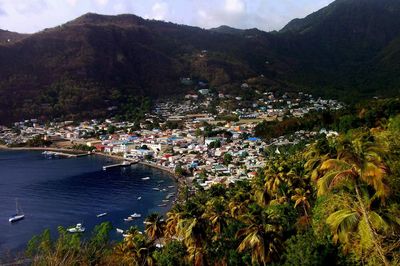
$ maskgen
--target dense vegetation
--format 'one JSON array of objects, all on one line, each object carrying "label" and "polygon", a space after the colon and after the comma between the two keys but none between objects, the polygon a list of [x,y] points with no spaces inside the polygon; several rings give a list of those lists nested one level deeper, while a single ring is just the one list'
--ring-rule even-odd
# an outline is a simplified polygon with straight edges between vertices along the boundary
[{"label": "dense vegetation", "polygon": [[[156,213],[146,218],[145,234],[141,234],[134,226],[128,231],[128,235],[121,243],[109,243],[107,233],[111,228],[109,224],[103,224],[96,228],[92,238],[83,241],[78,235],[68,235],[61,227],[58,240],[51,241],[47,231],[30,242],[28,252],[35,265],[52,265],[61,263],[79,265],[108,265],[116,262],[120,265],[321,265],[400,265],[400,246],[398,238],[400,231],[400,116],[397,111],[388,116],[377,115],[372,125],[361,119],[358,125],[335,137],[321,137],[309,145],[277,154],[270,154],[265,168],[255,178],[228,185],[215,185],[205,191],[199,187],[194,195],[187,188],[181,191],[180,200],[167,214],[165,219]],[[374,106],[381,106],[380,110],[391,110],[391,101],[378,101]]]},{"label": "dense vegetation", "polygon": [[349,102],[358,101],[360,97],[398,95],[400,86],[399,52],[400,32],[400,2],[396,0],[339,0],[305,18],[292,21],[282,31],[269,33],[255,29],[237,30],[226,27],[209,30],[158,21],[148,20],[132,15],[106,16],[87,14],[63,25],[27,36],[15,35],[23,39],[3,45],[1,41],[12,33],[0,32],[0,118],[3,123],[34,117],[38,114],[48,118],[56,115],[75,117],[102,116],[112,105],[116,95],[139,97],[146,96],[151,98],[166,97],[197,90],[196,82],[191,86],[180,84],[180,78],[187,77],[208,82],[211,88],[224,92],[241,92],[245,96],[251,93],[240,88],[240,83],[262,78],[267,89],[298,89],[320,95],[344,99]]}]

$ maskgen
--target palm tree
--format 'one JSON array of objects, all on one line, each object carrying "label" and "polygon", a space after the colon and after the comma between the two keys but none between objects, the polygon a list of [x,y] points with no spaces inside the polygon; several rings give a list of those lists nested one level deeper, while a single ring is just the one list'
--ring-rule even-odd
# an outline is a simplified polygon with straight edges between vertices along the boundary
[{"label": "palm tree", "polygon": [[292,196],[291,199],[296,202],[295,203],[294,208],[301,204],[302,205],[305,216],[308,216],[308,211],[310,208],[310,204],[308,201],[308,199],[310,192],[309,190],[304,191],[306,190],[300,188],[296,188],[295,191],[295,195]]},{"label": "palm tree", "polygon": [[177,210],[173,210],[169,212],[168,212],[165,226],[164,231],[164,235],[169,238],[176,237],[178,233],[178,225],[182,219],[183,218],[183,214]]},{"label": "palm tree", "polygon": [[200,217],[201,218],[192,217],[194,218],[182,219],[178,225],[178,235],[182,237],[186,246],[187,246],[189,255],[189,261],[191,261],[196,265],[200,265],[204,264],[205,258],[205,248],[204,248],[206,241],[207,236],[206,233],[207,225],[206,220]]},{"label": "palm tree", "polygon": [[222,233],[223,229],[227,226],[227,220],[229,216],[227,211],[225,207],[227,205],[226,204],[222,197],[221,198],[211,199],[213,200],[207,202],[206,207],[206,209],[202,217],[209,220],[211,223],[212,229],[215,234],[213,237],[213,241],[214,240],[221,238]]},{"label": "palm tree", "polygon": [[153,241],[158,239],[163,236],[164,232],[165,221],[164,220],[159,214],[155,213],[153,213],[148,216],[145,221],[145,231],[146,233]]},{"label": "palm tree", "polygon": [[[331,192],[334,187],[338,189],[344,187],[354,189],[357,202],[357,212],[352,208],[353,212],[346,208],[333,213],[327,220],[334,232],[338,230],[338,226],[344,223],[347,224],[351,221],[355,223],[358,214],[361,218],[360,225],[364,236],[370,237],[370,243],[373,243],[375,248],[379,255],[382,262],[387,266],[388,263],[381,244],[379,240],[376,223],[381,219],[375,212],[371,211],[365,203],[365,198],[369,196],[367,191],[367,187],[372,187],[375,191],[371,201],[378,198],[384,201],[388,196],[390,192],[385,179],[389,171],[383,160],[383,156],[386,150],[384,145],[376,143],[371,135],[367,134],[360,135],[351,135],[339,141],[337,158],[331,159],[327,159],[321,163],[317,171],[318,172],[317,181],[318,195],[323,195]],[[344,236],[340,237],[338,233],[338,240],[345,240]],[[340,230],[340,232],[346,232],[346,230]],[[382,221],[379,225],[383,225]]]},{"label": "palm tree", "polygon": [[341,208],[338,210],[330,214],[326,221],[333,233],[333,237],[334,242],[339,241],[344,244],[344,249],[359,248],[358,252],[365,256],[371,256],[371,252],[375,249],[383,263],[388,266],[388,264],[378,237],[377,232],[386,233],[390,232],[390,226],[378,212],[371,209],[372,200],[368,197],[368,193],[362,189],[362,195],[363,205],[349,195],[343,195],[341,201]]},{"label": "palm tree", "polygon": [[237,233],[236,238],[243,238],[240,244],[237,248],[238,252],[242,252],[246,250],[251,250],[253,264],[262,264],[264,265],[271,262],[275,259],[279,257],[279,252],[281,248],[281,227],[273,222],[269,217],[264,218],[263,215],[257,216],[246,214],[242,219],[247,223],[247,227],[240,229]]}]

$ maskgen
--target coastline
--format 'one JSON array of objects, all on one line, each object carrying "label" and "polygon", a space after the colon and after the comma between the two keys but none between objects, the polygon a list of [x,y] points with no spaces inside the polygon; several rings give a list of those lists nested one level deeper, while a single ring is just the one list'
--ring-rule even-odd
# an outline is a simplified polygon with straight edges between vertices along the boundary
[{"label": "coastline", "polygon": [[[96,155],[105,157],[116,160],[123,161],[132,161],[132,159],[127,159],[122,156],[103,153],[101,152],[93,152],[89,154],[85,151],[70,149],[66,148],[46,147],[9,147],[4,145],[0,145],[0,150],[23,151],[47,151],[60,152],[69,153],[73,155],[80,154],[92,155]],[[181,190],[183,186],[187,183],[185,177],[180,177],[175,174],[174,170],[171,169],[158,164],[144,161],[138,161],[137,164],[139,164],[166,172],[177,184],[178,195]]]},{"label": "coastline", "polygon": [[5,145],[0,145],[0,150],[6,150],[25,151],[45,151],[62,152],[74,154],[80,153],[82,154],[83,153],[87,154],[87,151],[77,150],[65,148],[47,147],[9,147]]}]

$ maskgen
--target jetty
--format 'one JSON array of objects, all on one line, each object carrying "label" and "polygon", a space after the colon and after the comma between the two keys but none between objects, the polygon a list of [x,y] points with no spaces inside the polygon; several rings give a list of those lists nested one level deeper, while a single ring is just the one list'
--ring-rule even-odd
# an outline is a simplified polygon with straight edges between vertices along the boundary
[{"label": "jetty", "polygon": [[139,161],[125,161],[121,163],[114,164],[103,166],[103,170],[105,170],[105,171],[112,168],[123,167],[127,167],[132,165],[133,164],[137,163]]},{"label": "jetty", "polygon": [[41,154],[49,156],[57,156],[62,157],[73,158],[87,156],[90,154],[86,153],[75,154],[71,153],[67,153],[59,151],[45,151]]}]

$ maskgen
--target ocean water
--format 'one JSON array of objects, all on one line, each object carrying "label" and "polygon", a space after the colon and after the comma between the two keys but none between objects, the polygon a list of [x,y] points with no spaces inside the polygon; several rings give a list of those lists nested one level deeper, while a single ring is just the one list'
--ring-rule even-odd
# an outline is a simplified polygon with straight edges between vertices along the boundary
[{"label": "ocean water", "polygon": [[[154,211],[163,214],[171,207],[172,201],[165,207],[158,207],[169,193],[176,192],[176,183],[168,174],[156,169],[140,165],[134,165],[123,168],[115,168],[103,171],[101,166],[116,163],[104,157],[97,156],[63,159],[46,159],[40,152],[26,151],[0,151],[0,254],[23,251],[33,235],[41,233],[45,229],[50,229],[53,236],[57,236],[57,227],[61,225],[65,227],[73,226],[77,223],[83,223],[86,229],[85,235],[89,235],[94,226],[104,221],[110,221],[115,228],[126,229],[133,225],[143,228],[143,222],[146,216]],[[25,219],[12,224],[7,219],[15,213],[15,205],[16,197],[25,215]],[[143,216],[132,222],[124,222],[124,218],[136,212]],[[111,237],[116,240],[122,239],[122,235],[118,234],[114,228]],[[168,188],[165,192],[153,190],[155,187]],[[97,219],[96,214],[107,212],[106,216]],[[150,180],[145,181],[140,178],[149,176]]]}]

